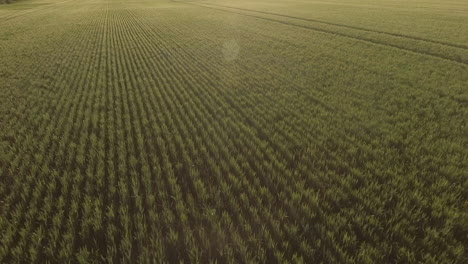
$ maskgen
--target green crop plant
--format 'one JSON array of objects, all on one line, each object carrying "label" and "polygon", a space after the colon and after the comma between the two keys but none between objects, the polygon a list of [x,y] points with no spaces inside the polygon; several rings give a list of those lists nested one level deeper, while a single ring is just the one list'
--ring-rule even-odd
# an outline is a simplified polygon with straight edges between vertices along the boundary
[{"label": "green crop plant", "polygon": [[26,0],[0,6],[0,263],[9,263],[357,263],[464,263],[468,261],[467,129],[468,38],[466,2],[459,0],[441,2],[432,0],[397,2],[387,0],[367,1],[230,0],[185,1],[179,0],[132,1],[96,0]]}]

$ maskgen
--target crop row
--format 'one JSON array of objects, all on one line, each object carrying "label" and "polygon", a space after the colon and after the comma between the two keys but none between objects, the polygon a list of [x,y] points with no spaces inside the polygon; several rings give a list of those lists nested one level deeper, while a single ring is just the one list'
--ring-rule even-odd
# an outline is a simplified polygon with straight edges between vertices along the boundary
[{"label": "crop row", "polygon": [[[401,51],[369,44],[352,46],[353,41],[318,32],[312,33],[232,14],[227,15],[214,11],[203,17],[205,10],[197,7],[185,8],[182,18],[178,8],[163,9],[149,8],[148,3],[102,3],[97,0],[78,5],[61,6],[65,13],[56,18],[67,22],[62,31],[57,32],[49,54],[32,54],[32,64],[42,67],[24,84],[27,94],[2,123],[6,130],[1,132],[2,146],[7,146],[1,154],[0,217],[0,262],[95,261],[126,263],[135,262],[257,262],[268,263],[303,262],[347,263],[406,262],[463,263],[467,255],[464,248],[467,232],[465,163],[466,154],[462,123],[467,112],[457,97],[466,67],[446,61],[435,61],[454,70],[445,90],[433,83],[394,70],[393,65],[414,59],[417,55],[398,56]],[[439,80],[445,73],[433,68],[424,68],[420,71],[434,72],[430,79]],[[366,56],[382,58],[389,65],[380,67]],[[452,116],[443,124],[438,122],[441,116]],[[42,28],[40,34],[50,34],[50,29]],[[379,98],[384,92],[388,99]]]}]

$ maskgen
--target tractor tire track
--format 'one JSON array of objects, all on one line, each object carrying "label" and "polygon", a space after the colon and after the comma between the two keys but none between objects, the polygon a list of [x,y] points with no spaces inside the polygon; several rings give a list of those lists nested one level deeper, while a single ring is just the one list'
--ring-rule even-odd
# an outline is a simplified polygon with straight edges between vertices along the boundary
[{"label": "tractor tire track", "polygon": [[468,50],[468,45],[454,43],[423,38],[409,35],[378,30],[371,29],[363,27],[347,25],[343,24],[330,22],[316,19],[306,18],[270,12],[241,8],[222,5],[207,3],[203,3],[203,5],[208,5],[226,8],[263,14],[282,17],[311,22],[340,27],[368,32],[382,34],[386,35],[414,40],[427,42],[429,43],[443,45],[451,47],[463,49]]},{"label": "tractor tire track", "polygon": [[18,12],[10,16],[4,17],[0,19],[0,23],[6,21],[16,18],[21,17],[24,15],[32,14],[35,13],[43,11],[47,11],[53,9],[58,5],[60,5],[68,3],[73,1],[75,0],[66,0],[57,3],[49,4],[39,8],[34,8],[30,10],[26,10]]},{"label": "tractor tire track", "polygon": [[453,54],[445,54],[434,52],[427,51],[423,51],[419,49],[406,47],[401,45],[393,44],[382,41],[377,40],[369,37],[367,38],[362,35],[356,36],[352,34],[348,34],[341,32],[310,26],[298,24],[281,20],[254,15],[246,14],[241,12],[231,11],[220,8],[212,7],[204,5],[192,3],[185,3],[192,5],[204,8],[216,10],[220,11],[254,18],[272,22],[289,26],[324,33],[355,40],[396,49],[411,53],[415,53],[421,55],[434,58],[440,59],[454,63],[459,65],[468,66],[468,59],[461,58],[459,55]]}]

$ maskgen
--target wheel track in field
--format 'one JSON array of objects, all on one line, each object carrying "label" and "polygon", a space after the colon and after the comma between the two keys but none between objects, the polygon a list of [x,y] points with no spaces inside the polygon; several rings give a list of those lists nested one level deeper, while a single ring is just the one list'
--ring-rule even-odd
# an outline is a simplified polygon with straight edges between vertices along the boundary
[{"label": "wheel track in field", "polygon": [[[413,88],[413,84],[410,78],[406,78],[395,76],[395,75],[372,69],[368,67],[362,62],[358,63],[342,56],[343,57],[332,59],[342,61],[346,65],[354,65],[354,67],[359,67],[360,70],[365,71],[369,73],[391,79],[396,81],[403,82],[409,84]],[[302,93],[303,96],[310,96],[304,91],[304,87],[299,84],[295,84],[294,81],[288,80],[280,75],[271,73],[268,69],[268,67],[261,63],[257,63],[257,67],[264,69],[264,72],[270,74],[271,77],[282,79],[286,83],[291,83],[300,89],[297,91]],[[437,96],[445,97],[455,103],[462,105],[465,103],[462,100],[457,98],[451,94],[443,93],[443,90],[427,90],[425,89],[423,90]],[[307,44],[303,43],[298,44],[293,42],[270,36],[267,34],[263,34],[257,33],[263,37],[273,39],[278,42],[287,45],[294,46],[299,49],[307,47]],[[331,94],[323,89],[317,87],[316,90],[323,94]],[[318,55],[314,54],[313,58],[315,58],[322,55],[324,53],[318,53]],[[338,45],[333,48],[339,48],[344,45]],[[316,63],[315,66],[319,66],[321,65]],[[378,110],[382,110],[380,106]],[[207,41],[211,41],[208,38]]]},{"label": "wheel track in field", "polygon": [[248,9],[222,5],[202,2],[200,5],[207,5],[238,10],[251,12],[254,13],[264,14],[288,18],[310,22],[340,27],[375,33],[398,37],[414,40],[421,41],[453,47],[468,50],[468,45],[454,43],[442,41],[435,40],[403,34],[377,30],[357,26],[353,26],[344,24],[330,22],[316,19],[312,19],[294,16],[276,13],[257,10]]},{"label": "wheel track in field", "polygon": [[[360,65],[361,69],[369,72],[370,73],[387,77],[399,82],[405,82],[409,81],[409,79],[401,78],[380,72],[375,71],[371,69],[364,67],[364,65]],[[443,96],[455,103],[461,104],[463,103],[459,100],[450,95],[444,94]],[[440,90],[436,90],[430,89],[432,90],[427,90],[427,91],[436,96],[442,96],[441,92]],[[258,63],[256,67],[266,69],[265,72],[268,73],[267,66],[259,64]],[[349,64],[354,62],[352,62],[343,58],[342,58],[344,64]],[[280,76],[276,76],[272,75],[273,78],[279,78],[288,83],[285,79]],[[381,111],[385,111],[383,112],[388,113],[388,111],[382,108],[377,106],[377,108]],[[303,88],[301,88],[297,91],[301,91],[305,96],[306,94]],[[297,87],[301,87],[301,85],[296,85]],[[412,87],[414,86],[410,84],[408,84]],[[422,90],[417,88],[416,88],[416,90]],[[207,41],[209,41],[208,38]]]},{"label": "wheel track in field", "polygon": [[[214,56],[212,54],[210,55],[206,55],[207,57]],[[206,70],[209,71],[209,69]],[[183,34],[182,32],[181,34]]]},{"label": "wheel track in field", "polygon": [[58,6],[69,3],[76,0],[67,0],[60,2],[51,4],[47,4],[43,6],[34,8],[32,8],[29,10],[25,10],[21,12],[22,11],[12,14],[12,15],[0,18],[0,23],[19,17],[26,15],[39,13],[44,11],[48,11],[57,7]]},{"label": "wheel track in field", "polygon": [[[205,56],[209,57],[214,55],[212,54],[206,54]],[[208,68],[204,67],[204,68],[207,72],[211,72],[210,71]],[[333,110],[329,108],[324,108],[327,109],[329,111],[333,111]],[[196,56],[192,54],[193,55],[188,55],[191,56]],[[213,71],[212,74],[214,74]],[[179,43],[178,41],[177,43]],[[247,114],[246,116],[248,116]]]},{"label": "wheel track in field", "polygon": [[[141,50],[137,50],[133,53],[126,51],[125,55],[121,55],[124,61],[119,61],[119,64],[121,64],[124,72],[129,71],[130,78],[132,78],[130,83],[127,79],[126,85],[119,88],[121,91],[119,95],[121,100],[126,100],[127,103],[130,102],[136,103],[133,101],[138,100],[136,96],[124,92],[128,88],[137,88],[137,83],[132,79],[140,71],[138,68],[139,64],[136,63],[138,57],[139,61],[148,64],[145,74],[158,81],[158,76],[151,75],[151,60],[148,59],[152,57],[148,55],[157,55],[158,48],[151,47],[151,44],[155,42],[151,38],[147,38],[146,44],[141,44],[146,47],[146,51]],[[133,23],[128,25],[128,28],[132,29],[131,33],[119,36],[122,42],[115,46],[127,47],[128,44],[133,42],[136,40],[145,38],[145,37],[150,30],[149,28],[138,30],[134,28],[138,24],[142,24],[132,21]],[[167,79],[169,83],[178,83],[177,88],[182,88],[179,90],[189,90],[185,84],[177,80],[178,73],[180,76],[180,72],[187,72],[182,65],[174,66],[170,66],[173,62],[167,60],[164,65],[160,64],[158,66],[170,67],[174,68],[174,72],[165,71],[163,74]],[[169,108],[173,103],[179,103],[186,99],[184,95],[177,94],[173,93],[169,95],[168,93],[171,92],[171,87],[164,87],[168,91],[162,95],[162,98],[167,99],[168,97],[173,98],[172,101],[167,101],[165,105]],[[132,111],[131,116],[138,116],[143,112],[139,112],[135,107],[135,105],[130,105],[130,107],[126,104],[122,103],[120,106],[125,110],[121,110],[120,114],[125,113],[128,111]],[[201,120],[206,121],[200,117],[203,117],[203,113],[213,113],[211,109],[209,111],[207,107],[206,110],[202,110],[203,106],[199,106],[200,111],[198,116],[192,116],[197,120]],[[183,110],[182,112],[172,112],[167,114],[166,118],[170,118],[176,116],[181,116],[179,122],[184,122]],[[131,134],[135,135],[134,124],[122,119],[121,123],[128,125],[130,124],[133,130]],[[89,91],[88,90],[89,95],[84,97],[88,99],[80,99],[80,103],[83,100],[88,102],[90,96],[95,94]],[[193,106],[199,105],[204,101],[197,100],[190,103]],[[187,60],[188,60],[190,56],[186,57],[181,57],[178,63],[182,63]],[[154,103],[155,100],[149,100],[146,102],[142,102],[143,106],[149,102]],[[203,126],[200,126],[196,133],[199,133],[202,131]],[[186,132],[181,131],[177,133],[182,135],[186,135]],[[85,74],[81,80],[87,79],[88,74]],[[133,20],[137,20],[137,15],[132,18],[127,19]],[[145,94],[141,91],[140,97],[144,98]],[[214,102],[219,102],[224,98],[218,98]],[[208,125],[211,123],[207,121],[203,125]],[[88,112],[84,113],[81,112],[83,116],[86,116]],[[181,123],[177,123],[173,125],[176,127]],[[135,55],[136,58],[134,60],[131,55]],[[135,126],[142,126],[140,122]],[[166,139],[169,141],[174,140],[171,138]],[[204,94],[209,96],[209,91]],[[81,109],[86,106],[83,106],[76,109]],[[146,154],[153,153],[158,153],[153,151]],[[125,99],[124,96],[131,96]],[[188,53],[188,51],[181,50],[186,53]],[[204,55],[209,55],[209,53],[204,53]],[[152,115],[149,111],[147,115]],[[82,117],[76,117],[76,119],[80,119]],[[148,91],[153,89],[146,88]],[[215,114],[210,115],[214,118]],[[190,94],[196,97],[196,94]],[[128,106],[125,106],[127,110],[124,109],[124,105]],[[120,22],[116,24],[124,24]],[[152,108],[155,109],[162,109],[160,108]],[[121,119],[124,116],[120,115]],[[191,120],[188,118],[184,120]],[[188,76],[184,79],[187,80]],[[159,87],[157,86],[150,86],[153,87]],[[248,116],[247,112],[244,113]],[[133,35],[137,33],[137,36]],[[170,42],[168,45],[170,48]],[[185,68],[189,68],[187,65]],[[215,74],[212,71],[211,74]],[[211,103],[207,104],[211,106]],[[237,112],[240,109],[236,109]],[[58,111],[57,114],[61,114]],[[164,122],[168,124],[168,121]],[[79,133],[75,134],[78,136]],[[81,47],[81,45],[76,44]],[[204,87],[199,87],[200,89]],[[247,216],[249,214],[244,214]],[[190,65],[189,63],[186,64]]]},{"label": "wheel track in field", "polygon": [[[208,57],[209,57],[209,56],[208,55]],[[337,160],[338,160],[338,159],[337,158]]]},{"label": "wheel track in field", "polygon": [[[370,32],[376,34],[386,35],[394,37],[404,38],[406,37],[398,36],[393,36],[389,34],[370,31],[365,31],[362,29],[355,29],[357,30],[364,31],[364,33],[359,35],[347,34],[342,32],[326,29],[284,21],[278,19],[270,18],[228,10],[219,7],[215,7],[189,2],[176,2],[204,8],[230,13],[272,22],[289,26],[324,33],[346,38],[360,41],[377,45],[396,49],[425,56],[441,59],[464,66],[468,66],[468,58],[461,58],[459,55],[466,56],[468,47],[461,47],[457,44],[452,44],[458,46],[456,47],[445,44],[425,40],[424,42],[442,45],[455,49],[453,48],[464,50],[458,54],[446,54],[441,52],[425,51],[414,48],[410,48],[404,45],[393,44],[383,41],[377,40],[374,38],[364,36],[365,32]],[[405,38],[410,40],[417,40],[414,38]],[[417,39],[421,42],[424,40]],[[249,12],[255,12],[254,10]]]}]

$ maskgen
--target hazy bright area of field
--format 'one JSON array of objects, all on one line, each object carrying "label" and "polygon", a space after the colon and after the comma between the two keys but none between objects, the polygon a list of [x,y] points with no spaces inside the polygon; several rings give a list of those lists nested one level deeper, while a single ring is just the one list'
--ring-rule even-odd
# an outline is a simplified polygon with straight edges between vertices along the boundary
[{"label": "hazy bright area of field", "polygon": [[445,1],[425,0],[321,0],[214,0],[204,1],[132,0],[19,0],[12,4],[0,5],[0,263],[96,263],[209,263],[351,263],[468,263],[468,1],[458,0]]}]

